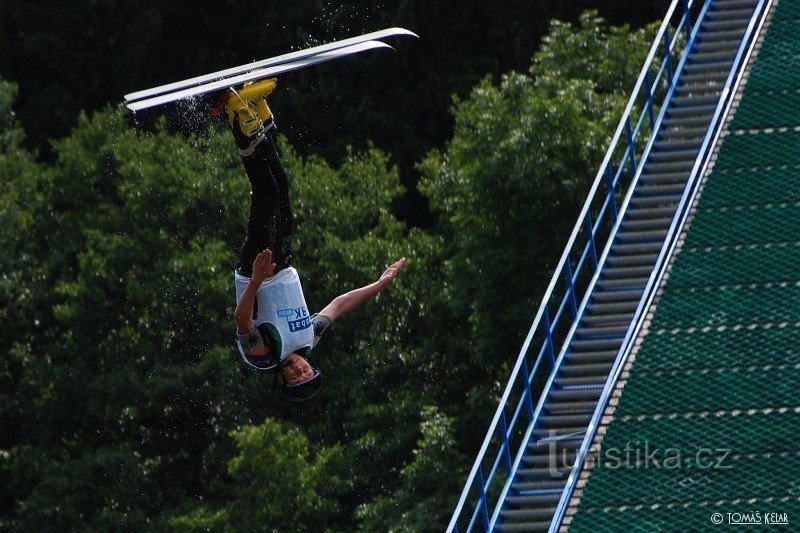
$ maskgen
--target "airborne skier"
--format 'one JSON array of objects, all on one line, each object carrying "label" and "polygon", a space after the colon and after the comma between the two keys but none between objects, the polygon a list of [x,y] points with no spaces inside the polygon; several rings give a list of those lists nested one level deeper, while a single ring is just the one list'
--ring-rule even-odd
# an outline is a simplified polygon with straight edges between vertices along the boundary
[{"label": "airborne skier", "polygon": [[275,371],[275,385],[292,401],[301,401],[316,395],[321,385],[321,372],[308,363],[307,358],[325,330],[340,316],[352,310],[390,284],[403,268],[406,258],[401,258],[386,269],[377,281],[338,296],[317,314],[309,315],[297,270],[290,266],[293,225],[288,178],[280,162],[274,138],[275,121],[265,99],[276,87],[276,80],[272,78],[250,84],[238,91],[230,90],[220,97],[251,187],[251,202],[246,234],[235,275],[237,305],[234,315],[237,327],[237,344],[246,363],[259,371]]},{"label": "airborne skier", "polygon": [[[293,401],[305,400],[316,394],[321,386],[321,373],[309,364],[307,358],[323,333],[338,317],[352,310],[390,284],[405,265],[405,258],[401,258],[386,269],[377,281],[338,296],[317,314],[309,316],[298,274],[290,265],[293,224],[288,178],[280,162],[274,139],[275,123],[266,99],[276,86],[276,76],[317,64],[373,50],[391,48],[379,39],[400,36],[418,37],[404,28],[390,28],[286,54],[125,95],[125,105],[134,112],[205,94],[221,93],[214,115],[223,105],[251,187],[251,203],[246,235],[235,274],[237,344],[244,361],[258,372],[274,372],[274,385]],[[231,89],[244,83],[242,90]]]}]

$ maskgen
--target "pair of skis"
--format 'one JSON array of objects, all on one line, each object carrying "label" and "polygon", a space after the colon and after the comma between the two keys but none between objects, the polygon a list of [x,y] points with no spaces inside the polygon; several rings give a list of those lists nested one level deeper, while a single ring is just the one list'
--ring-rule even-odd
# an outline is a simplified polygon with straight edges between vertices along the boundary
[{"label": "pair of skis", "polygon": [[274,77],[313,65],[372,50],[392,47],[380,40],[388,37],[401,36],[418,37],[413,32],[400,28],[391,28],[286,54],[192,78],[124,95],[126,106],[133,111],[137,111],[203,94],[221,91],[252,81]]}]

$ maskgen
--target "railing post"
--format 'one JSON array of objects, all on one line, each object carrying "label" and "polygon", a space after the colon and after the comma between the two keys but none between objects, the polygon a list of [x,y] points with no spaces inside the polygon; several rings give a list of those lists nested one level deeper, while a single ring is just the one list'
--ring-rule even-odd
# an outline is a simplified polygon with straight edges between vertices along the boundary
[{"label": "railing post", "polygon": [[578,313],[577,308],[577,304],[574,289],[573,275],[571,267],[569,260],[565,264],[565,279],[567,286],[567,290],[569,298],[571,308],[574,318],[577,319]]},{"label": "railing post", "polygon": [[670,42],[669,31],[668,27],[665,31],[664,36],[665,60],[667,71],[669,83],[669,87],[673,86],[672,85],[672,81],[674,74],[671,63],[671,57]]},{"label": "railing post", "polygon": [[597,270],[598,264],[598,260],[595,245],[593,231],[593,225],[591,215],[588,211],[586,217],[586,223],[589,241],[589,247],[590,245],[592,263],[595,271]]},{"label": "railing post", "polygon": [[533,422],[534,418],[534,414],[535,410],[533,405],[532,398],[530,390],[530,379],[528,370],[527,365],[527,360],[523,358],[521,368],[522,372],[520,377],[522,378],[523,382],[524,389],[523,393],[529,413],[530,421]]},{"label": "railing post", "polygon": [[685,19],[687,43],[691,34],[692,27],[690,11],[689,0],[683,0],[684,11],[685,15]]},{"label": "railing post", "polygon": [[552,339],[551,329],[551,325],[547,308],[546,307],[543,316],[544,323],[546,335],[546,342],[551,359],[552,368],[555,368],[555,360],[554,349]]},{"label": "railing post", "polygon": [[653,105],[653,91],[649,72],[647,72],[645,76],[645,82],[647,93],[647,105],[651,128],[651,134],[655,127],[655,121]]},{"label": "railing post", "polygon": [[489,526],[488,505],[486,499],[486,494],[484,484],[484,479],[482,471],[482,467],[479,467],[477,473],[477,479],[479,495],[479,504],[481,507],[481,516],[484,527],[484,531],[489,531]]},{"label": "railing post", "polygon": [[613,171],[613,166],[610,162],[608,166],[608,171],[606,174],[606,179],[608,190],[608,196],[612,211],[613,222],[616,223],[618,217],[618,213],[616,203],[616,198],[614,194]]},{"label": "railing post", "polygon": [[500,420],[500,428],[502,432],[503,436],[503,443],[505,464],[507,472],[509,476],[512,474],[512,465],[509,447],[508,436],[508,430],[504,412],[503,414],[502,412]]},{"label": "railing post", "polygon": [[630,163],[631,179],[633,179],[636,173],[636,163],[634,142],[632,132],[630,117],[629,116],[625,127],[626,131],[629,153],[630,157],[629,161]]}]

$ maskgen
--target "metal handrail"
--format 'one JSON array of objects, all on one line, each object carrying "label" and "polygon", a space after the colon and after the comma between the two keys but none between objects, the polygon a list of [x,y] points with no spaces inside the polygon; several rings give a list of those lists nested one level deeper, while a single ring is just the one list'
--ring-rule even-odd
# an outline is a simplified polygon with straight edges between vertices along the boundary
[{"label": "metal handrail", "polygon": [[[573,311],[572,331],[579,314],[575,312],[577,283],[589,259],[594,269],[592,278],[596,278],[598,261],[598,233],[610,219],[612,228],[616,227],[617,213],[615,192],[627,170],[635,177],[637,164],[643,160],[636,157],[636,140],[646,122],[643,115],[654,116],[654,98],[663,79],[671,90],[674,73],[671,64],[682,31],[689,36],[692,26],[689,14],[693,0],[673,0],[655,38],[602,163],[591,188],[521,349],[502,397],[468,478],[448,527],[448,531],[458,531],[458,523],[472,489],[477,491],[477,501],[466,529],[470,532],[480,519],[485,529],[489,529],[489,493],[501,462],[506,465],[507,479],[502,494],[506,492],[523,450],[519,450],[515,463],[509,469],[511,440],[524,405],[528,407],[530,415],[522,446],[527,442],[544,398],[540,397],[534,410],[531,387],[543,362],[550,359],[548,387],[558,369],[555,354],[562,352],[562,346],[555,347],[553,336],[567,308]],[[510,424],[505,425],[505,410],[516,387],[521,371],[523,386]],[[484,478],[482,463],[496,435],[500,437],[500,444],[488,477]],[[563,278],[567,287],[551,323],[548,309],[557,287]],[[527,358],[528,352],[540,328],[543,340],[530,373]],[[646,84],[646,98],[635,128],[631,127],[631,115]],[[683,10],[671,39],[669,34],[670,25],[679,7]],[[603,201],[594,222],[591,214],[594,201],[602,197]],[[614,157],[620,147],[626,148],[619,160],[617,172],[614,172]],[[569,257],[575,251],[579,252],[579,260],[573,270]],[[657,56],[661,61],[652,80],[650,73]],[[649,135],[644,141],[652,141],[654,123],[651,119]],[[496,504],[495,517],[503,500],[499,498]],[[602,244],[608,244],[613,236],[612,232]],[[585,239],[585,243],[577,244],[581,234]],[[626,133],[625,144],[620,144],[623,133]],[[604,184],[606,189],[598,194]]]},{"label": "metal handrail", "polygon": [[[733,96],[741,82],[743,70],[740,66],[746,64],[754,49],[756,42],[755,36],[759,34],[765,21],[764,14],[768,12],[773,0],[759,0],[736,55],[702,145],[691,171],[687,184],[650,277],[614,363],[575,459],[573,466],[551,522],[550,532],[554,532],[559,528],[576,485],[585,460],[614,387],[633,346],[632,340],[637,337],[643,326],[646,317],[645,310],[650,307],[655,297],[656,291],[665,274],[669,258],[673,255],[681,230],[685,225],[692,203],[698,192],[701,178],[706,172],[713,150],[722,132],[723,119],[729,112],[733,102]],[[757,23],[759,29],[753,30]]]}]

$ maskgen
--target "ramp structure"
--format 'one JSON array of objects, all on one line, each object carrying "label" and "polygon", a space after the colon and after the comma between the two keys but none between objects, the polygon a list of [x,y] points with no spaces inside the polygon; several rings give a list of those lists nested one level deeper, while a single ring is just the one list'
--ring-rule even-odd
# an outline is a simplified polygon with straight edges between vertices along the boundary
[{"label": "ramp structure", "polygon": [[561,526],[601,418],[677,240],[701,178],[713,152],[745,62],[762,27],[771,0],[674,0],[661,26],[600,169],[532,325],[447,530],[554,531]]},{"label": "ramp structure", "polygon": [[[800,0],[778,0],[769,13],[709,167],[643,329],[626,362],[589,454],[591,458],[579,479],[563,525],[574,531],[644,530],[702,530],[742,523],[783,525],[785,530],[797,530],[800,519],[800,350],[800,117]],[[609,453],[627,447],[632,451],[650,449],[650,455],[629,453],[626,463],[608,469]],[[666,468],[664,462],[669,455],[677,459]]]}]

